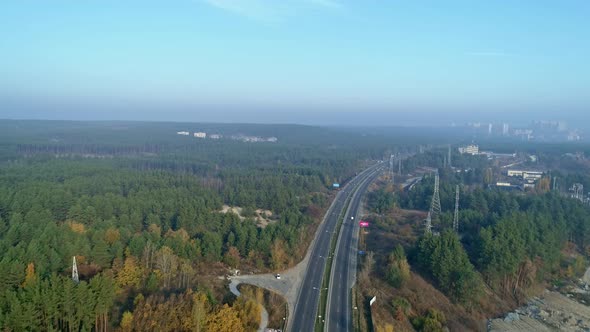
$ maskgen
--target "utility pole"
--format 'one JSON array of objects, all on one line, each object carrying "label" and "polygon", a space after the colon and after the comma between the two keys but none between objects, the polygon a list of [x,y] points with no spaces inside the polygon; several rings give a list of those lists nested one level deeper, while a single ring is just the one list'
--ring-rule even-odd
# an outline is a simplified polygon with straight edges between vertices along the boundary
[{"label": "utility pole", "polygon": [[79,283],[79,276],[77,267],[76,258],[77,257],[73,256],[72,277],[72,279],[75,283]]},{"label": "utility pole", "polygon": [[457,184],[456,189],[455,206],[453,224],[453,228],[456,233],[459,233],[459,184],[458,186]]}]

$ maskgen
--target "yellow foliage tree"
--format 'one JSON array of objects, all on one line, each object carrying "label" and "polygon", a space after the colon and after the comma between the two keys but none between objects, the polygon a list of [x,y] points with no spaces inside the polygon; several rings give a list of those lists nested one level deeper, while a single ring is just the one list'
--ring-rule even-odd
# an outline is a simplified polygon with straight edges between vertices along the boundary
[{"label": "yellow foliage tree", "polygon": [[386,325],[377,325],[375,329],[376,332],[394,332],[394,328],[393,325],[389,324],[384,324]]},{"label": "yellow foliage tree", "polygon": [[202,293],[197,293],[192,296],[193,304],[191,314],[191,320],[192,326],[191,330],[195,332],[201,332],[205,331],[205,325],[207,321],[207,314],[210,310],[207,296]]},{"label": "yellow foliage tree", "polygon": [[208,315],[206,323],[206,331],[229,332],[244,332],[245,330],[243,325],[238,316],[237,312],[234,308],[230,307],[225,303],[220,310]]},{"label": "yellow foliage tree", "polygon": [[287,259],[287,255],[284,249],[285,245],[283,241],[281,240],[276,240],[273,244],[271,250],[271,257],[272,267],[275,269],[281,269],[284,267],[286,259]]},{"label": "yellow foliage tree", "polygon": [[255,330],[259,327],[261,318],[261,308],[258,303],[251,299],[246,300],[241,296],[236,302],[233,308],[237,311],[239,317],[243,325],[246,330]]},{"label": "yellow foliage tree", "polygon": [[131,286],[134,287],[139,287],[141,280],[142,270],[138,263],[136,257],[130,256],[125,259],[122,269],[117,273],[117,279],[116,277],[117,284],[121,287]]},{"label": "yellow foliage tree", "polygon": [[35,267],[33,262],[32,262],[27,265],[25,279],[21,287],[25,287],[34,285],[37,281],[37,276],[35,272]]},{"label": "yellow foliage tree", "polygon": [[112,244],[120,239],[120,234],[119,230],[113,227],[111,227],[107,229],[105,233],[104,238],[106,242],[112,245]]},{"label": "yellow foliage tree", "polygon": [[543,193],[548,192],[550,188],[551,178],[549,177],[544,177],[540,179],[537,182],[536,186],[535,186],[538,193]]},{"label": "yellow foliage tree", "polygon": [[74,221],[68,221],[67,223],[71,230],[76,233],[80,234],[84,234],[86,231],[84,224]]},{"label": "yellow foliage tree", "polygon": [[133,315],[131,312],[127,311],[125,311],[122,316],[122,318],[120,324],[121,330],[126,332],[128,331],[132,331],[133,323]]}]

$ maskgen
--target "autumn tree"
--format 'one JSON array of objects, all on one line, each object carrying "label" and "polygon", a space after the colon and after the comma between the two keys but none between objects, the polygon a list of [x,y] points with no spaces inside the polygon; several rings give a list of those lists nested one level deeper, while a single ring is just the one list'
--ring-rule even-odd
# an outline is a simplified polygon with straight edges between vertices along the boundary
[{"label": "autumn tree", "polygon": [[142,269],[139,265],[136,258],[132,256],[129,256],[125,259],[123,267],[117,274],[116,280],[119,287],[125,287],[129,286],[134,287],[139,287],[141,280],[143,274]]},{"label": "autumn tree", "polygon": [[277,240],[273,243],[270,254],[271,258],[271,264],[273,269],[282,269],[285,267],[288,257],[285,251],[285,243],[281,240]]},{"label": "autumn tree", "polygon": [[243,325],[238,315],[238,312],[234,308],[224,304],[218,311],[208,315],[206,322],[206,331],[232,332],[244,332],[245,330]]}]

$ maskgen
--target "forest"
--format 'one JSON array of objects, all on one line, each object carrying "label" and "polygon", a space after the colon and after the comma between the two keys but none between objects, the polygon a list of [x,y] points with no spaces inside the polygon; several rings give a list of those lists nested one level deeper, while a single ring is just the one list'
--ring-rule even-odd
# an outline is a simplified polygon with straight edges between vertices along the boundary
[{"label": "forest", "polygon": [[[258,327],[260,308],[251,300],[237,299],[229,294],[222,279],[233,269],[261,272],[284,269],[298,261],[331,198],[333,181],[344,183],[372,159],[381,158],[385,151],[384,145],[374,144],[375,138],[368,139],[306,126],[210,125],[197,126],[229,135],[233,132],[254,135],[277,135],[278,143],[249,143],[230,140],[201,140],[191,137],[178,137],[175,132],[191,126],[174,124],[116,123],[90,123],[1,121],[3,141],[0,147],[0,329],[8,331],[36,330],[97,331],[117,330],[178,331],[253,331]],[[258,209],[272,212],[269,223],[261,226],[255,217]],[[71,277],[73,256],[77,263],[80,281],[76,284]],[[242,215],[221,212],[224,205],[241,207]]]},{"label": "forest", "polygon": [[[440,195],[443,214],[432,223],[437,236],[427,234],[420,237],[408,251],[409,263],[434,281],[436,286],[457,302],[473,307],[481,299],[483,282],[502,296],[522,301],[530,287],[566,275],[571,276],[583,274],[590,247],[590,207],[558,191],[540,190],[528,192],[510,192],[494,189],[460,185],[461,194],[459,216],[459,235],[452,231],[455,188],[463,180],[461,175],[441,172]],[[382,188],[371,193],[368,198],[369,207],[375,212],[381,214],[396,207],[404,209],[428,211],[434,184],[434,176],[429,176],[410,191],[393,193]],[[581,253],[574,259],[569,259],[564,250],[573,250]],[[423,229],[423,225],[417,225],[418,229]]]}]

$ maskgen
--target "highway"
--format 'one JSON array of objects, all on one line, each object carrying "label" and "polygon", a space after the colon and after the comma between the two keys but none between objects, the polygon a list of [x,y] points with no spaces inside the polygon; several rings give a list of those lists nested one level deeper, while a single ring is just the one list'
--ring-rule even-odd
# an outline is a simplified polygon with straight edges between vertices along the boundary
[{"label": "highway", "polygon": [[[338,193],[330,208],[328,210],[323,223],[319,228],[315,240],[312,244],[312,251],[301,287],[299,291],[293,315],[290,319],[290,331],[314,331],[314,326],[317,315],[320,293],[327,290],[321,288],[324,272],[328,257],[330,256],[330,246],[331,240],[337,228],[338,218],[343,211],[347,200],[365,180],[374,175],[377,170],[381,170],[384,163],[377,163],[360,173],[341,189]],[[345,220],[347,225],[351,223]]]},{"label": "highway", "polygon": [[362,181],[353,193],[351,201],[345,215],[344,223],[341,228],[332,266],[327,300],[326,311],[327,318],[325,322],[324,330],[329,332],[334,331],[352,331],[352,308],[351,289],[356,280],[356,265],[359,223],[357,216],[365,193],[369,185],[379,176],[381,168],[378,168],[377,171],[373,172]]}]

